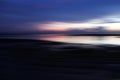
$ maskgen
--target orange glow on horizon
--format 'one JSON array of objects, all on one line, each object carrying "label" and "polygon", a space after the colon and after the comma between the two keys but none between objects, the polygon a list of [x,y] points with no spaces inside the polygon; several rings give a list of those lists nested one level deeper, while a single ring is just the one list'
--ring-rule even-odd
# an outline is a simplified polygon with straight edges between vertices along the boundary
[{"label": "orange glow on horizon", "polygon": [[41,27],[40,30],[47,31],[67,31],[67,29],[63,27]]}]

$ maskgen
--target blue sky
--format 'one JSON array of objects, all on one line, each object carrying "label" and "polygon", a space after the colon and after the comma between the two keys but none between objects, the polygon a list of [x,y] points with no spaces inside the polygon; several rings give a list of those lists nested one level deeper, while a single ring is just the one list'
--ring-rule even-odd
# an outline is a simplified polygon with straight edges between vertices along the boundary
[{"label": "blue sky", "polygon": [[[120,9],[120,0],[1,0],[0,5],[0,32],[22,32],[27,31],[39,31],[41,28],[46,27],[46,23],[48,28],[50,24],[51,25],[53,26],[57,23],[60,23],[61,26],[58,27],[65,28],[85,28],[90,26],[88,26],[90,23],[91,27],[90,25],[91,29],[93,27],[102,26],[100,25],[113,29],[115,26],[117,30],[118,29],[120,25]],[[86,24],[88,24],[87,26],[83,26]],[[64,24],[64,23],[68,25],[67,26],[65,25]],[[75,25],[75,24],[79,24],[80,25]],[[74,26],[69,26],[72,25]],[[57,27],[56,25],[55,28]],[[82,24],[84,25],[81,25]]]}]

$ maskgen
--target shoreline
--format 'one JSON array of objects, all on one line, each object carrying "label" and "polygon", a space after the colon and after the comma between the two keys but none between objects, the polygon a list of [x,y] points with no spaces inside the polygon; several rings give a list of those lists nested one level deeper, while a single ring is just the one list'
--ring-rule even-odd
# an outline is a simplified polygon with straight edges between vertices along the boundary
[{"label": "shoreline", "polygon": [[74,43],[64,42],[56,41],[44,40],[40,39],[42,40],[38,39],[29,39],[15,38],[0,38],[0,42],[41,42],[46,43],[50,44],[48,43],[59,44],[67,44],[80,45],[89,45],[102,46],[108,46],[106,45],[111,46],[118,46],[119,48],[120,45],[108,44],[96,44],[82,43]]},{"label": "shoreline", "polygon": [[102,79],[100,80],[105,80],[103,79],[109,80],[109,78],[120,79],[120,72],[118,72],[120,69],[120,47],[111,46],[111,47],[100,46],[96,47],[92,47],[90,46],[88,47],[84,45],[82,47],[74,46],[64,43],[55,42],[39,40],[18,39],[17,39],[0,39],[0,63],[1,67],[0,68],[0,73],[5,76],[1,76],[6,79],[7,78],[14,80],[25,79],[33,80],[30,78],[33,78],[39,80],[51,80],[49,79],[56,80],[81,80],[83,79],[88,80],[97,80],[100,78]]},{"label": "shoreline", "polygon": [[[78,58],[80,61],[94,63],[119,63],[120,61],[120,46],[116,46],[110,45],[112,46],[99,45],[99,46],[94,45],[90,45],[80,44],[78,45],[66,43],[62,43],[49,41],[37,40],[20,39],[0,39],[0,50],[1,54],[12,55],[20,55],[24,56],[25,55],[29,56],[29,54],[34,56],[35,55],[43,55],[47,57],[46,55],[53,55],[48,57],[50,58],[57,59],[57,57],[61,57],[61,58],[66,56],[65,60],[73,60],[74,62],[74,59]],[[72,58],[70,58],[66,57],[68,56]],[[104,59],[106,60],[101,60]]]},{"label": "shoreline", "polygon": [[34,48],[32,47],[39,48],[45,48],[49,50],[55,50],[55,49],[59,51],[62,50],[60,51],[64,50],[62,51],[67,50],[69,51],[70,49],[70,51],[73,50],[77,50],[81,51],[83,50],[84,52],[84,49],[97,50],[103,50],[109,52],[111,51],[116,52],[120,52],[120,46],[116,45],[107,45],[109,44],[105,45],[98,45],[84,44],[67,43],[63,42],[58,42],[43,40],[26,39],[12,39],[8,38],[10,39],[2,38],[4,39],[0,39],[0,45],[1,43],[0,48],[10,48],[14,47],[12,48],[19,47],[23,48],[22,47],[24,48],[25,46],[27,49],[27,47],[29,48]]}]

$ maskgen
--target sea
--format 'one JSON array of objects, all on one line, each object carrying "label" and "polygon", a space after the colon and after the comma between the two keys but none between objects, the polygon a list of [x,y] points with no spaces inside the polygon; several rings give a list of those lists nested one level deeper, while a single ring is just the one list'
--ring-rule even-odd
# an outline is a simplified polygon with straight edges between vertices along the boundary
[{"label": "sea", "polygon": [[50,41],[59,42],[69,43],[80,44],[85,44],[100,45],[113,45],[120,46],[120,36],[75,36],[61,35],[52,34],[42,35],[37,34],[34,34],[30,35],[12,35],[0,36],[0,38],[8,38],[12,39],[10,38],[17,39],[27,39],[42,40]]},{"label": "sea", "polygon": [[[12,52],[10,52],[5,49],[3,51],[1,47],[0,53],[0,65],[1,65],[0,69],[0,73],[4,74],[3,75],[4,80],[8,80],[9,79],[14,80],[27,79],[32,80],[34,77],[34,80],[56,80],[120,80],[120,64],[108,63],[85,63],[76,59],[73,59],[71,54],[67,56],[65,53],[67,59],[63,59],[65,58],[60,56],[58,58],[54,56],[52,57],[59,61],[55,61],[55,59],[53,62],[49,63],[49,59],[52,59],[50,58],[48,59],[46,58],[42,60],[48,61],[48,63],[45,64],[54,64],[54,66],[43,66],[39,65],[41,62],[42,58],[46,57],[54,55],[55,54],[50,54],[44,55],[42,54],[43,57],[41,57],[40,53],[38,52],[37,56],[36,54],[36,50],[35,52],[31,52],[34,54],[24,54],[24,50],[19,51],[15,50],[18,53],[16,54],[11,51]],[[24,39],[41,40],[57,42],[60,42],[76,44],[81,44],[100,45],[111,45],[120,46],[120,36],[77,36],[59,35],[54,34],[46,35],[33,34],[31,35],[8,35],[0,36],[1,39],[5,38],[6,39]],[[68,67],[63,66],[65,65],[71,65],[75,66],[74,68]],[[101,58],[101,59],[103,62],[105,58]],[[57,66],[55,65],[63,65],[61,66]],[[106,57],[106,55],[102,56],[105,57]],[[61,54],[56,53],[59,55]],[[74,60],[75,60],[77,61],[75,62]],[[8,53],[10,54],[5,54]],[[71,56],[71,59],[68,58],[70,58]],[[28,50],[30,49],[26,49]],[[29,52],[31,51],[27,51]],[[0,45],[1,46],[1,43]],[[21,54],[18,54],[19,53]],[[70,60],[67,60],[68,59]]]}]

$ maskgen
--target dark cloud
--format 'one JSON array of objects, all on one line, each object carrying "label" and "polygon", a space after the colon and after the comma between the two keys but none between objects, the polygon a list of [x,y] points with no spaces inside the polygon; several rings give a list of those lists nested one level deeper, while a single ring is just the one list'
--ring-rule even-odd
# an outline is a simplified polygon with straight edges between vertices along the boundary
[{"label": "dark cloud", "polygon": [[9,27],[11,30],[12,32],[12,29],[16,29],[18,27],[19,30],[19,25],[25,25],[24,29],[27,30],[33,29],[33,26],[30,26],[30,23],[39,22],[41,22],[58,21],[66,22],[71,21],[84,21],[96,18],[98,18],[112,14],[119,13],[120,4],[120,0],[7,0],[3,1],[0,3],[0,23],[1,27],[0,28],[1,30],[4,29],[3,26],[5,27]]}]

